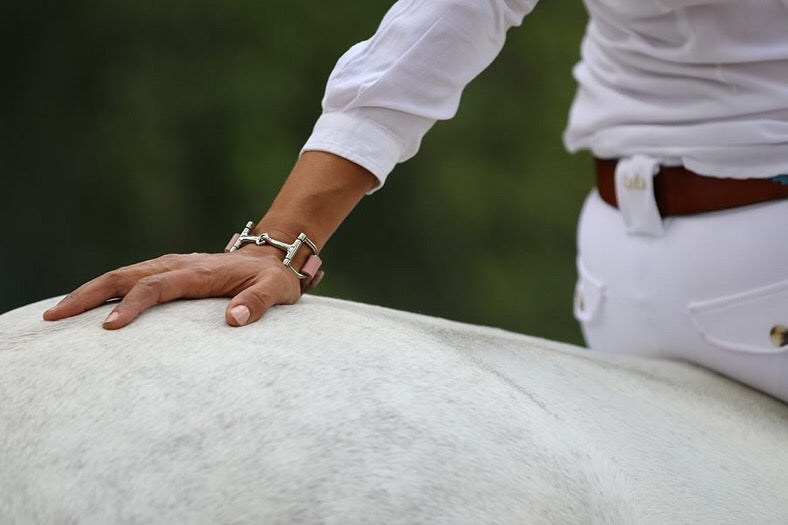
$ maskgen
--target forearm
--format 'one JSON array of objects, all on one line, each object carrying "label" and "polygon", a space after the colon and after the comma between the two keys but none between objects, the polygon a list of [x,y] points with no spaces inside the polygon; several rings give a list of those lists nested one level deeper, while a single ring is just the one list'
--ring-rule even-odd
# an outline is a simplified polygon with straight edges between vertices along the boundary
[{"label": "forearm", "polygon": [[[289,243],[301,232],[305,233],[321,248],[363,196],[376,186],[379,182],[371,173],[364,168],[341,157],[329,153],[317,151],[307,151],[302,154],[270,208],[256,226],[255,233],[267,232],[273,236],[282,235]],[[305,258],[307,253],[298,254]]]}]

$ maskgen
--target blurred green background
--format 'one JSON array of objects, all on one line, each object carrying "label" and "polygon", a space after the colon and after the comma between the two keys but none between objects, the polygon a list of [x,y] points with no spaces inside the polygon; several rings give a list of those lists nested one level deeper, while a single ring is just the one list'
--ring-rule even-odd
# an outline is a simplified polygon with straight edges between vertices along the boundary
[{"label": "blurred green background", "polygon": [[[4,231],[0,261],[0,312],[66,291],[109,269],[171,252],[217,251],[247,219],[257,220],[267,208],[317,118],[325,81],[336,60],[351,44],[372,35],[390,0],[182,2],[66,1],[53,3],[9,2],[0,17],[3,62],[0,170],[2,174]],[[586,19],[581,2],[542,2],[520,27],[510,31],[506,48],[493,65],[466,89],[458,115],[452,121],[438,123],[427,136],[417,157],[397,168],[382,191],[364,200],[323,251],[327,276],[316,293],[504,328],[564,341],[582,342],[570,310],[574,283],[575,225],[581,202],[593,183],[588,155],[569,156],[562,147],[561,136],[575,85],[571,77]]]}]

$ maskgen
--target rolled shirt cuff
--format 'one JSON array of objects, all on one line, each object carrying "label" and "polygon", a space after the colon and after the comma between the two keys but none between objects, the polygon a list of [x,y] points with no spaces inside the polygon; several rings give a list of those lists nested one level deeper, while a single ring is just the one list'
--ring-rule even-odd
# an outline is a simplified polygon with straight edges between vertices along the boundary
[{"label": "rolled shirt cuff", "polygon": [[340,156],[357,164],[370,171],[379,180],[379,185],[368,193],[372,193],[380,189],[396,164],[413,156],[418,150],[421,139],[435,121],[402,112],[380,108],[364,108],[341,112],[326,112],[319,117],[310,136],[301,151],[324,151]]}]

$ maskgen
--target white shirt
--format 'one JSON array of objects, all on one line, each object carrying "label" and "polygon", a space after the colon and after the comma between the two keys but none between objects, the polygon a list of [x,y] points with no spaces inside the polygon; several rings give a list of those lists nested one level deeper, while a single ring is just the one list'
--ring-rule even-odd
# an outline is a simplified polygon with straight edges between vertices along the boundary
[{"label": "white shirt", "polygon": [[[681,164],[698,173],[717,177],[759,178],[788,173],[788,0],[585,0],[590,20],[581,50],[583,60],[573,69],[578,89],[563,139],[570,152],[588,148],[598,157],[611,158],[647,153],[669,164]],[[463,88],[493,60],[504,44],[506,31],[532,10],[537,0],[399,0],[386,15],[374,36],[352,47],[340,59],[330,77],[323,102],[323,112],[303,149],[329,151],[366,167],[383,183],[394,166],[416,154],[422,137],[436,121],[455,115]]]}]

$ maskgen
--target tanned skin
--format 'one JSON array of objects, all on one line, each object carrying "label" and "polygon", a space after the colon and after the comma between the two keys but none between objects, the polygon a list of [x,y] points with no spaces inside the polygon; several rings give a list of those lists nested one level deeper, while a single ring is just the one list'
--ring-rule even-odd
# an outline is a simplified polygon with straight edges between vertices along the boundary
[{"label": "tanned skin", "polygon": [[[154,305],[183,298],[232,297],[225,314],[228,325],[241,326],[260,319],[269,308],[278,304],[293,304],[302,294],[296,275],[282,264],[283,252],[273,247],[246,244],[232,253],[215,253],[171,254],[110,271],[80,286],[54,307],[43,314],[44,319],[52,321],[76,315],[101,305],[111,299],[121,298],[103,323],[104,328],[117,329],[128,325],[144,311]],[[257,224],[252,234],[268,233],[274,238],[291,242],[303,231],[321,248],[363,196],[378,184],[378,180],[366,169],[346,159],[326,152],[310,151],[301,155],[269,210]],[[299,269],[311,252],[302,248],[292,264]]]}]

